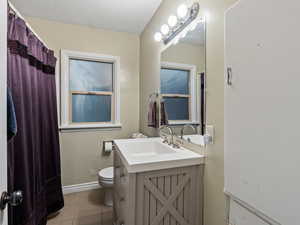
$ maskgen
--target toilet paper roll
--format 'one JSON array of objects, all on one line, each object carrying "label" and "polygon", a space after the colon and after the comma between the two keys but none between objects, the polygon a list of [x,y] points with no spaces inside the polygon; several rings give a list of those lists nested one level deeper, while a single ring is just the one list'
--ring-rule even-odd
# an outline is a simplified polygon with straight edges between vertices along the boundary
[{"label": "toilet paper roll", "polygon": [[102,147],[105,149],[103,149],[105,153],[109,153],[112,152],[113,147],[112,142],[104,142],[104,146]]}]

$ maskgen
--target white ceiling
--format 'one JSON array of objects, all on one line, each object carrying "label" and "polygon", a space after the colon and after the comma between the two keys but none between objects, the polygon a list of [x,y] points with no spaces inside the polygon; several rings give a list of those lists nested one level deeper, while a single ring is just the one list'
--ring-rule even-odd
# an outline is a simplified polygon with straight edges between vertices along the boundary
[{"label": "white ceiling", "polygon": [[66,23],[86,25],[99,28],[140,34],[151,18],[159,6],[162,0],[11,0],[12,3],[23,16],[39,17],[39,18],[57,21]]}]

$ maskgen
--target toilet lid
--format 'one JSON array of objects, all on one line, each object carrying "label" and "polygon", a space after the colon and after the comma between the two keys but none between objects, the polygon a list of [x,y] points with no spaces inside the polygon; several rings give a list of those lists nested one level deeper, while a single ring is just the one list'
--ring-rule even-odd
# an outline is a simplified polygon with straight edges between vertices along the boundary
[{"label": "toilet lid", "polygon": [[108,179],[113,179],[113,167],[110,167],[103,169],[99,171],[99,175],[101,178]]}]

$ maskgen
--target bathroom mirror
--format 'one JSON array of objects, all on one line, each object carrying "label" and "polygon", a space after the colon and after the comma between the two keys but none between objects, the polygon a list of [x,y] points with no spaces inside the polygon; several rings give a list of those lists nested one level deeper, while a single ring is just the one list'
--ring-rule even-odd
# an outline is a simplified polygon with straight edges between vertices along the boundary
[{"label": "bathroom mirror", "polygon": [[206,33],[205,22],[201,21],[195,26],[187,30],[180,33],[161,53],[160,73],[160,91],[161,97],[164,102],[168,118],[169,125],[172,126],[177,136],[189,142],[200,145],[203,145],[203,137],[205,130],[205,81],[206,67],[205,63],[206,43]]}]

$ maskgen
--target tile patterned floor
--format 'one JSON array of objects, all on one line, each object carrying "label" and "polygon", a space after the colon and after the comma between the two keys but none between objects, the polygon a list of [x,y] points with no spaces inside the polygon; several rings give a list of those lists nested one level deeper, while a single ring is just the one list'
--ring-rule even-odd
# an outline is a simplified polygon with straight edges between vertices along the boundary
[{"label": "tile patterned floor", "polygon": [[108,207],[103,205],[103,191],[99,190],[93,190],[89,191],[71,194],[65,195],[65,206],[63,210],[58,214],[49,218],[47,225],[112,225],[113,212],[112,207]]}]

